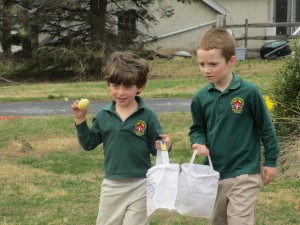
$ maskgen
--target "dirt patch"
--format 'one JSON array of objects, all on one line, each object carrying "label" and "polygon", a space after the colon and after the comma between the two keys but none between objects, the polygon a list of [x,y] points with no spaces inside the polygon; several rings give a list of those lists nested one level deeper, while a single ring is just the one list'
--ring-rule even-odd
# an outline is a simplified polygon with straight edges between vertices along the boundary
[{"label": "dirt patch", "polygon": [[21,183],[26,181],[29,182],[31,178],[35,177],[36,176],[42,175],[46,176],[51,174],[41,169],[32,168],[24,166],[9,164],[3,164],[5,165],[0,165],[0,169],[1,173],[0,178],[1,181],[6,181],[5,183],[9,181],[12,181],[16,183]]},{"label": "dirt patch", "polygon": [[1,170],[0,178],[0,182],[5,184],[3,191],[3,194],[8,195],[16,195],[16,189],[19,196],[22,197],[38,196],[42,195],[45,197],[45,201],[52,198],[57,198],[62,197],[67,195],[66,191],[60,188],[53,187],[49,192],[49,190],[45,191],[46,187],[38,186],[34,184],[37,181],[38,177],[50,177],[51,173],[44,171],[45,170],[30,167],[10,164],[5,164],[0,166],[0,172]]},{"label": "dirt patch", "polygon": [[7,143],[7,144],[0,153],[0,156],[25,156],[29,155],[40,156],[48,154],[51,152],[56,151],[62,151],[74,149],[78,148],[79,146],[77,139],[73,137],[56,137],[54,138],[49,138],[38,140],[32,140],[28,141],[24,140],[14,140]]}]

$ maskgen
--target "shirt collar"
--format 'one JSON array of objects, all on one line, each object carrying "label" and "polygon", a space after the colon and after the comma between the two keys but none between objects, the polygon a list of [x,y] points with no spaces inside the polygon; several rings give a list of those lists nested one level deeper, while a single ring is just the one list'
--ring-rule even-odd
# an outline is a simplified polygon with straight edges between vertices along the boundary
[{"label": "shirt collar", "polygon": [[[111,103],[104,107],[103,109],[107,111],[114,112],[115,112],[115,106],[116,102],[113,100],[112,99]],[[145,108],[145,104],[143,100],[140,96],[135,96],[135,100],[137,101],[138,105],[138,110]]]},{"label": "shirt collar", "polygon": [[[241,81],[241,79],[237,74],[233,73],[233,78],[228,88],[227,88],[228,90],[233,89],[238,89],[236,88],[240,87],[242,79]],[[211,83],[209,83],[207,87],[208,87],[208,91],[214,90],[215,89],[213,84]]]}]

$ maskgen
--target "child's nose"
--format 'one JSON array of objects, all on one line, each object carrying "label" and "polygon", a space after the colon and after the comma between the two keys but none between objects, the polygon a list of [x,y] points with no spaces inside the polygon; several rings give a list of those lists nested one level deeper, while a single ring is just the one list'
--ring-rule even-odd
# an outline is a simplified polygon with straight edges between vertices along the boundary
[{"label": "child's nose", "polygon": [[125,92],[125,88],[124,87],[120,87],[118,91],[120,95],[121,94],[124,94]]},{"label": "child's nose", "polygon": [[204,66],[203,68],[203,72],[206,73],[210,72],[210,68],[208,66]]}]

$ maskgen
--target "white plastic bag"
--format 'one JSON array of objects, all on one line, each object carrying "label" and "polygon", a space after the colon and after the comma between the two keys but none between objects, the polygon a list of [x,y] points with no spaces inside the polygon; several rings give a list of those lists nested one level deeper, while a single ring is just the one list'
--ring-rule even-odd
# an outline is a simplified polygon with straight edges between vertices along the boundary
[{"label": "white plastic bag", "polygon": [[216,170],[215,172],[209,155],[208,157],[209,161],[209,165],[193,164],[195,157],[197,152],[195,150],[192,157],[190,163],[186,163],[181,165],[182,172],[181,170],[179,177],[177,197],[175,205],[177,212],[182,215],[196,217],[201,217],[210,218],[212,214],[216,198],[218,186],[219,173]]},{"label": "white plastic bag", "polygon": [[167,209],[171,211],[177,211],[174,205],[175,203],[177,192],[179,173],[180,168],[178,164],[169,164],[169,158],[168,151],[157,151],[156,161],[156,165],[149,169],[146,176],[147,176],[147,215],[148,217],[158,209]]}]

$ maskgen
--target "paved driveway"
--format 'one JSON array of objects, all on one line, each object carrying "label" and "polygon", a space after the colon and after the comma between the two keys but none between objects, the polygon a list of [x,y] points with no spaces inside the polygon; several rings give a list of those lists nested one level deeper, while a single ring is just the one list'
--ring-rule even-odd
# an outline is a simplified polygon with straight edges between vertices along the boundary
[{"label": "paved driveway", "polygon": [[[56,115],[71,114],[72,112],[70,107],[73,102],[69,101],[62,101],[60,102],[32,102],[10,103],[0,103],[0,116],[23,116],[46,115]],[[153,109],[156,112],[181,112],[190,110],[190,106],[191,100],[189,99],[145,99],[145,102],[149,108]],[[103,102],[91,101],[89,107],[89,113],[91,114],[96,113],[99,109],[109,103],[107,102]]]}]

